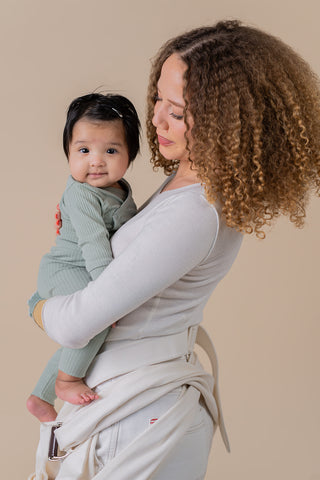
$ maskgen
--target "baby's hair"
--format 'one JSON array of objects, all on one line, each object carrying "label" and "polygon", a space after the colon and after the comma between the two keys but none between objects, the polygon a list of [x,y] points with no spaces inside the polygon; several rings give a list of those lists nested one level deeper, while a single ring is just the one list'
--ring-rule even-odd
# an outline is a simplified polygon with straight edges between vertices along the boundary
[{"label": "baby's hair", "polygon": [[91,93],[77,98],[72,101],[68,109],[66,122],[63,133],[63,146],[67,159],[69,156],[69,148],[75,123],[81,119],[85,118],[93,122],[115,121],[120,120],[123,124],[126,143],[128,148],[129,164],[134,160],[139,151],[140,145],[140,122],[134,105],[125,97],[120,95],[112,94]]}]

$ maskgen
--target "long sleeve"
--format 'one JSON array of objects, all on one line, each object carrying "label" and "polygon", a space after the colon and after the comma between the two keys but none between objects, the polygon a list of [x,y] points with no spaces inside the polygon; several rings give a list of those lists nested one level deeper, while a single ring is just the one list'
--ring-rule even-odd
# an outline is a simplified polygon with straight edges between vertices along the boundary
[{"label": "long sleeve", "polygon": [[[142,226],[124,249],[109,265],[99,277],[84,289],[72,295],[49,299],[43,307],[43,322],[45,330],[50,337],[62,345],[74,348],[82,347],[94,336],[111,324],[136,309],[148,300],[172,285],[205,259],[213,247],[217,234],[219,223],[217,212],[199,193],[192,195],[176,195],[170,196],[159,202],[143,217]],[[118,231],[116,236],[132,222],[139,222],[139,214]]]},{"label": "long sleeve", "polygon": [[86,186],[74,181],[66,190],[64,196],[64,203],[68,211],[70,221],[75,231],[78,240],[78,244],[81,249],[87,271],[90,273],[92,279],[96,279],[110,262],[112,259],[112,253],[109,238],[109,233],[105,223],[99,197],[89,190]]}]

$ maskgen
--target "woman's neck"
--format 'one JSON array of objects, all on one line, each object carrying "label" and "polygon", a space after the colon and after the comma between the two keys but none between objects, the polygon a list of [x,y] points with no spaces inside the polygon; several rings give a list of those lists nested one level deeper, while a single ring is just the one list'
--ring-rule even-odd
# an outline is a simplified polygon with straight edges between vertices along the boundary
[{"label": "woman's neck", "polygon": [[193,184],[200,183],[200,179],[198,178],[196,170],[191,170],[191,166],[188,161],[188,164],[180,163],[176,173],[172,179],[165,186],[162,191],[172,190],[184,187]]}]

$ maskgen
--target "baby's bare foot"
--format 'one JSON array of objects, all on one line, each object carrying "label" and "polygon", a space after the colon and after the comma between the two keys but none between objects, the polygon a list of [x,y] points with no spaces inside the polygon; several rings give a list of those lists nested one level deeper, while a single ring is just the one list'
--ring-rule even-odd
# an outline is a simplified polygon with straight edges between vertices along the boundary
[{"label": "baby's bare foot", "polygon": [[62,379],[58,377],[56,380],[55,389],[56,393],[59,398],[72,404],[79,405],[89,404],[94,400],[100,397],[84,383],[82,379],[75,377],[70,376],[70,380]]},{"label": "baby's bare foot", "polygon": [[53,421],[57,418],[57,413],[53,406],[47,402],[34,395],[30,395],[27,401],[27,407],[30,413],[37,417],[40,422],[46,422]]}]

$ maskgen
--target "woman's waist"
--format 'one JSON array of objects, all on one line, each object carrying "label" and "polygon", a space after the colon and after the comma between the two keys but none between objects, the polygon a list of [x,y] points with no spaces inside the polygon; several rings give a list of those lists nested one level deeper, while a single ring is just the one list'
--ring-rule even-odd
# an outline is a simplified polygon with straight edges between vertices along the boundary
[{"label": "woman's waist", "polygon": [[138,369],[144,366],[160,363],[186,356],[192,351],[194,342],[191,340],[190,329],[181,332],[169,335],[156,336],[132,340],[124,340],[106,341],[92,363],[86,378],[86,383],[92,388],[102,382]]}]

